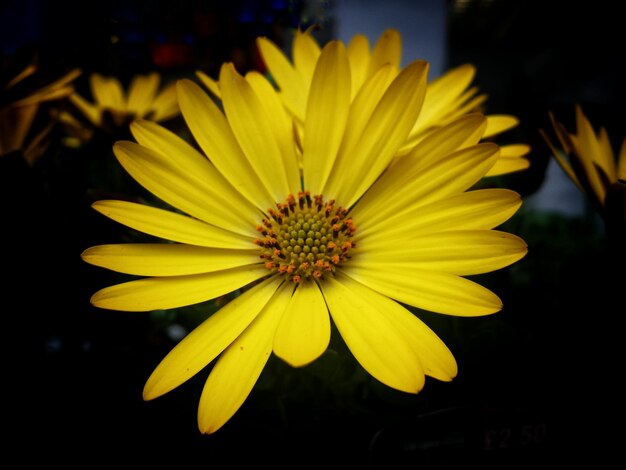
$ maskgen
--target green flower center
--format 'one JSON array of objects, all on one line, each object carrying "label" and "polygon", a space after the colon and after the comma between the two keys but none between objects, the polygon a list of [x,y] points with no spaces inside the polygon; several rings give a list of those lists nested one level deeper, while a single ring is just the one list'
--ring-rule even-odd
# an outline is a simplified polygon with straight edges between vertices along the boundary
[{"label": "green flower center", "polygon": [[344,208],[335,205],[335,200],[324,201],[322,194],[311,198],[309,191],[300,191],[296,199],[291,193],[283,203],[277,203],[277,209],[267,209],[271,218],[264,219],[257,229],[264,237],[254,240],[261,250],[261,258],[265,260],[265,267],[273,273],[283,274],[296,284],[310,279],[320,280],[325,276],[333,276],[338,266],[350,258],[350,251],[355,246],[352,240],[356,228]]}]

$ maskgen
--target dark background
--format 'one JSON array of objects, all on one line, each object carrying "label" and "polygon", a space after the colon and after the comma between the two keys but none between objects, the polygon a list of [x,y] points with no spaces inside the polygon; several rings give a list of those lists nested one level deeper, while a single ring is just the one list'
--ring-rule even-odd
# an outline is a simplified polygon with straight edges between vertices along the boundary
[{"label": "dark background", "polygon": [[[526,239],[530,254],[512,267],[477,279],[503,298],[504,310],[486,318],[454,318],[423,312],[415,312],[441,336],[455,354],[461,372],[451,384],[430,380],[418,396],[407,396],[376,383],[358,367],[335,332],[330,350],[313,365],[295,371],[272,357],[252,394],[232,420],[213,436],[200,435],[196,426],[196,411],[205,372],[153,402],[142,402],[141,389],[151,371],[177,341],[173,327],[189,328],[200,319],[206,304],[173,312],[133,313],[102,311],[89,306],[89,297],[98,289],[116,282],[115,275],[82,263],[79,254],[88,246],[125,240],[126,232],[88,207],[97,198],[142,191],[126,179],[102,180],[93,172],[109,166],[111,137],[101,137],[85,149],[73,150],[54,144],[36,166],[28,169],[13,157],[1,159],[2,206],[4,389],[5,430],[21,461],[92,465],[102,463],[232,466],[247,463],[286,467],[349,465],[353,468],[449,468],[469,463],[491,468],[528,468],[545,463],[589,462],[598,467],[618,455],[623,401],[621,345],[618,322],[623,314],[624,263],[607,252],[602,223],[590,208],[577,216],[525,207],[503,228]],[[550,155],[538,129],[550,129],[549,110],[573,131],[574,105],[580,103],[596,128],[606,126],[616,151],[626,133],[623,21],[613,2],[556,2],[509,0],[447,1],[446,55],[449,67],[471,61],[478,69],[475,84],[488,94],[487,112],[517,115],[522,123],[505,138],[532,145],[530,170],[492,180],[487,184],[515,189],[530,200],[545,184]],[[233,60],[241,71],[263,67],[253,46],[257,35],[266,35],[287,48],[293,28],[320,22],[319,41],[334,37],[333,2],[277,1],[244,2],[159,1],[99,2],[0,1],[0,37],[4,62],[37,55],[44,77],[54,77],[76,66],[84,70],[76,88],[87,94],[86,75],[95,71],[128,80],[133,74],[156,70],[168,79],[191,77],[199,69],[215,77],[222,61]]]}]

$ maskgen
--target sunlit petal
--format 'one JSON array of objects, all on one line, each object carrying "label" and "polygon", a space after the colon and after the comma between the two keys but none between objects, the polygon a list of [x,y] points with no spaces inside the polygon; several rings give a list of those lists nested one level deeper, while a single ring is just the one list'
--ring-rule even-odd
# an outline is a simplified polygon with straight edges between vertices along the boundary
[{"label": "sunlit petal", "polygon": [[167,277],[144,278],[104,288],[95,293],[91,299],[93,305],[105,309],[127,311],[147,311],[180,307],[194,304],[212,299],[236,290],[267,275],[268,271],[261,265],[256,264],[233,269],[195,275]]},{"label": "sunlit petal", "polygon": [[198,425],[201,432],[209,435],[221,428],[237,411],[250,393],[254,386],[272,352],[272,343],[276,327],[289,301],[292,287],[287,283],[283,283],[265,306],[261,312],[243,332],[221,355],[212,369],[203,389],[198,408]]},{"label": "sunlit petal", "polygon": [[170,391],[189,379],[206,366],[237,338],[252,322],[268,303],[278,288],[281,281],[275,278],[271,278],[256,286],[232,300],[225,306],[211,316],[179,342],[160,363],[151,374],[144,387],[143,398],[149,400],[156,398]]},{"label": "sunlit petal", "polygon": [[317,284],[313,282],[307,282],[301,284],[296,288],[277,328],[274,339],[273,348],[275,354],[294,367],[304,366],[315,360],[325,351],[329,344],[331,331],[329,314],[323,297]]}]

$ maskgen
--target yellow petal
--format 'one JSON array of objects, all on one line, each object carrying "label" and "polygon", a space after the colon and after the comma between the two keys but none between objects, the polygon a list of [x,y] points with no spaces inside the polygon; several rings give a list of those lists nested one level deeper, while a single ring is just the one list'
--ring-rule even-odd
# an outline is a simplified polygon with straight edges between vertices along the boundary
[{"label": "yellow petal", "polygon": [[519,124],[519,119],[514,116],[508,115],[487,115],[487,127],[483,136],[485,139],[496,135],[502,133],[515,127]]},{"label": "yellow petal", "polygon": [[225,117],[217,106],[201,88],[190,80],[183,79],[177,82],[179,103],[185,120],[193,136],[204,152],[215,166],[236,189],[240,192],[251,202],[262,210],[273,207],[276,202],[261,182],[240,148]]},{"label": "yellow petal", "polygon": [[501,150],[500,155],[501,158],[517,158],[522,157],[530,153],[531,149],[530,145],[524,144],[511,144],[507,145],[500,145]]},{"label": "yellow petal", "polygon": [[368,69],[367,76],[371,76],[383,65],[389,64],[399,69],[401,63],[402,43],[400,34],[398,30],[392,28],[388,28],[381,34],[372,50]]},{"label": "yellow petal", "polygon": [[342,43],[337,41],[332,41],[323,50],[319,59],[312,82],[304,127],[303,155],[304,187],[314,194],[321,194],[336,157],[343,135],[349,111],[350,95],[350,73],[347,55]]},{"label": "yellow petal", "polygon": [[201,71],[196,71],[196,75],[202,84],[216,97],[221,100],[221,91],[219,86],[219,82],[210,77],[205,73]]},{"label": "yellow petal", "polygon": [[177,162],[163,156],[155,151],[132,142],[118,141],[113,145],[113,150],[119,162],[131,176],[143,186],[158,197],[184,212],[214,225],[245,235],[254,236],[257,222],[254,212],[244,210],[239,212],[229,199],[224,198],[212,183],[212,174],[209,162],[188,160],[181,157],[188,156],[180,152],[181,159]]},{"label": "yellow petal", "polygon": [[516,157],[504,157],[500,156],[496,161],[492,168],[486,173],[486,177],[496,176],[504,174],[509,174],[511,173],[528,169],[530,166],[530,162],[528,159]]},{"label": "yellow petal", "polygon": [[234,134],[241,148],[248,159],[253,169],[259,176],[262,182],[276,201],[281,201],[292,192],[296,192],[300,187],[299,175],[287,170],[296,166],[288,167],[284,164],[277,137],[280,133],[276,131],[264,105],[246,80],[237,72],[232,64],[223,64],[220,74],[220,85],[225,112]]},{"label": "yellow petal", "polygon": [[601,128],[598,135],[598,140],[599,148],[598,153],[596,156],[595,162],[599,168],[603,171],[608,178],[609,181],[616,181],[617,177],[614,153],[610,142],[608,134],[605,128]]},{"label": "yellow petal", "polygon": [[[388,375],[392,378],[386,383],[394,388],[415,393],[423,382],[422,373],[444,381],[452,380],[458,372],[456,362],[451,352],[436,334],[414,315],[396,302],[368,288],[346,276],[339,274],[335,279],[323,285],[323,291],[329,305],[332,317],[342,336],[359,362],[375,377]],[[388,382],[397,383],[396,387]],[[416,358],[420,362],[415,366]],[[365,363],[372,364],[366,368]]]},{"label": "yellow petal", "polygon": [[349,263],[344,270],[345,274],[378,292],[400,302],[422,309],[440,313],[458,316],[480,316],[494,313],[502,309],[502,302],[493,292],[472,281],[453,274],[429,271],[420,271],[414,270],[406,271],[396,269],[396,266],[388,266],[380,264],[374,269],[353,266]]},{"label": "yellow petal", "polygon": [[300,180],[300,172],[294,137],[294,132],[292,118],[286,112],[282,102],[273,87],[264,76],[257,72],[251,71],[246,74],[246,80],[259,98],[266,111],[265,115],[274,133],[282,154],[281,160],[288,178],[295,183]]},{"label": "yellow petal", "polygon": [[128,91],[128,111],[135,113],[136,116],[141,117],[145,116],[150,109],[153,100],[158,90],[160,83],[160,75],[155,72],[145,75],[135,75],[130,83]]},{"label": "yellow petal", "polygon": [[246,250],[229,250],[177,244],[157,244],[137,243],[135,244],[120,244],[95,246],[87,249],[81,254],[82,259],[88,263],[115,271],[140,276],[175,276],[195,274],[218,271],[242,266],[251,265],[259,262],[259,251],[254,249]]},{"label": "yellow petal", "polygon": [[[390,65],[387,65],[380,68],[375,74],[368,78],[354,98],[351,104],[342,142],[340,147],[349,149],[355,148],[378,103],[391,83],[398,73],[397,69]],[[350,152],[342,151],[337,155],[336,170],[345,167],[349,167],[354,159],[354,155]]]},{"label": "yellow petal", "polygon": [[356,94],[362,85],[366,80],[370,57],[369,42],[367,36],[360,34],[355,34],[350,40],[347,47],[347,52],[350,64],[351,74],[351,82],[352,98]]},{"label": "yellow petal", "polygon": [[99,107],[85,100],[83,97],[76,93],[74,93],[69,96],[69,99],[73,105],[77,107],[80,112],[95,126],[100,126],[102,123],[101,111]]},{"label": "yellow petal", "polygon": [[126,102],[122,86],[118,79],[114,77],[105,77],[99,73],[95,73],[90,76],[90,82],[92,94],[97,104],[102,107],[116,110],[125,111],[126,109]]},{"label": "yellow petal", "polygon": [[356,359],[366,371],[379,381],[392,388],[409,393],[418,393],[423,387],[426,380],[418,352],[409,344],[414,338],[390,317],[398,313],[392,305],[393,301],[385,302],[380,295],[345,276],[339,276],[335,279],[331,278],[323,284],[324,295],[327,300],[333,320],[346,344]]},{"label": "yellow petal", "polygon": [[425,92],[428,63],[424,61],[416,61],[403,69],[391,84],[376,107],[361,136],[353,148],[342,147],[341,151],[346,157],[339,161],[345,164],[334,170],[328,184],[328,192],[325,188],[324,194],[335,194],[338,201],[349,207],[367,190],[389,164],[397,151],[406,138],[418,115]]},{"label": "yellow petal", "polygon": [[216,169],[207,159],[188,143],[176,134],[154,122],[143,120],[136,120],[130,126],[130,130],[138,143],[158,153],[163,160],[167,161],[170,165],[178,167],[183,171],[187,171],[192,179],[197,178],[204,180],[200,183],[205,186],[204,181],[211,186],[211,197],[207,193],[207,198],[214,199],[218,204],[231,205],[227,210],[237,214],[242,219],[252,221],[258,219],[258,209],[240,194]]},{"label": "yellow petal", "polygon": [[379,265],[397,267],[398,271],[409,272],[413,270],[424,271],[436,271],[466,276],[494,271],[510,265],[524,257],[527,252],[527,245],[522,239],[509,233],[493,230],[457,230],[388,240],[377,239],[373,240],[363,239],[350,262],[350,267],[356,266],[376,270]]},{"label": "yellow petal", "polygon": [[151,110],[153,114],[151,119],[157,122],[165,121],[180,114],[180,109],[178,104],[176,82],[169,83],[171,84],[163,86],[154,99],[151,105]]},{"label": "yellow petal", "polygon": [[367,241],[378,242],[449,230],[482,230],[491,229],[505,222],[520,208],[522,201],[518,193],[505,189],[495,188],[475,190],[454,195],[426,205],[419,204],[412,208],[408,208],[407,213],[415,214],[409,218],[404,214],[394,214],[376,224],[358,225],[355,241],[360,248],[362,238]]},{"label": "yellow petal", "polygon": [[95,210],[112,219],[131,228],[147,234],[167,240],[194,245],[209,247],[231,249],[248,249],[254,238],[240,235],[203,222],[197,219],[173,212],[140,204],[125,201],[101,200],[91,205]]},{"label": "yellow petal", "polygon": [[443,116],[450,112],[451,106],[465,91],[473,79],[476,71],[474,66],[470,64],[463,64],[448,71],[428,84],[423,106],[419,116],[414,125],[411,135],[421,132],[429,127],[437,124]]},{"label": "yellow petal", "polygon": [[331,331],[329,314],[321,292],[317,284],[313,282],[303,282],[297,286],[277,328],[273,344],[273,350],[276,355],[294,367],[304,366],[312,362],[320,356],[327,348],[330,340]]},{"label": "yellow petal", "polygon": [[228,270],[195,275],[168,277],[148,278],[132,281],[104,288],[96,292],[91,299],[92,304],[103,309],[126,311],[147,311],[180,307],[206,301],[234,291],[267,275],[269,271],[264,267],[257,264]]},{"label": "yellow petal", "polygon": [[295,67],[300,73],[304,80],[306,89],[308,90],[310,86],[317,61],[321,53],[321,49],[320,47],[310,32],[302,32],[299,30],[296,31],[292,46],[293,56],[293,62]]},{"label": "yellow petal", "polygon": [[232,300],[225,306],[211,316],[179,342],[157,366],[145,384],[142,397],[147,401],[156,398],[168,392],[182,384],[205,367],[227,347],[244,331],[263,309],[276,291],[281,281],[276,278],[270,278]]},{"label": "yellow petal", "polygon": [[369,190],[352,210],[352,217],[356,226],[370,226],[396,214],[411,216],[417,207],[464,191],[480,180],[498,159],[499,147],[492,143],[483,143],[457,151],[423,168],[416,159],[402,158],[384,174]]},{"label": "yellow petal", "polygon": [[478,143],[486,126],[486,118],[481,114],[474,113],[461,117],[442,127],[431,132],[416,146],[405,156],[408,158],[418,159],[421,167],[425,167],[430,164],[456,151]]},{"label": "yellow petal", "polygon": [[290,299],[293,287],[285,282],[276,292],[261,312],[243,332],[221,355],[212,370],[203,389],[198,408],[198,424],[200,432],[207,434],[213,433],[222,427],[238,410],[250,393],[259,377],[272,351],[272,343],[277,325]]},{"label": "yellow petal", "polygon": [[272,41],[260,36],[257,40],[257,45],[262,58],[268,68],[269,73],[277,84],[285,101],[287,108],[301,121],[305,120],[304,119],[308,94],[308,88],[304,79],[300,73],[295,69],[282,51]]}]

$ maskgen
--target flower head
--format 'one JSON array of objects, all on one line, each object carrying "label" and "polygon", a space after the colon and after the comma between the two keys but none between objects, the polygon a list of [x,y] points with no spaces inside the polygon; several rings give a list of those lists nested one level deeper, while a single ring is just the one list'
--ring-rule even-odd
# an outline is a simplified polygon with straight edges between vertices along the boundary
[{"label": "flower head", "polygon": [[570,133],[561,122],[557,121],[552,113],[550,113],[551,122],[560,146],[557,146],[545,131],[541,130],[541,134],[550,148],[555,159],[566,174],[589,199],[597,211],[604,219],[607,224],[607,229],[618,234],[621,239],[618,244],[623,248],[624,244],[623,237],[626,233],[626,137],[622,142],[621,148],[618,156],[614,152],[606,129],[601,127],[597,134],[580,106],[576,106],[576,133]]},{"label": "flower head", "polygon": [[161,87],[161,75],[156,72],[147,74],[139,74],[134,76],[127,90],[124,89],[120,81],[114,77],[107,77],[97,73],[90,74],[90,88],[94,103],[89,102],[78,93],[71,94],[71,101],[90,122],[93,126],[104,129],[109,131],[125,127],[136,119],[147,119],[159,122],[167,120],[176,116],[180,113],[176,98],[175,82]]},{"label": "flower head", "polygon": [[[406,154],[418,143],[435,130],[466,114],[480,111],[488,96],[479,93],[477,87],[470,87],[476,72],[475,66],[465,63],[448,71],[428,84],[420,114],[413,125],[407,138],[398,152],[398,156]],[[297,125],[297,129],[302,130],[315,65],[321,52],[321,48],[310,30],[303,31],[297,30],[292,44],[291,61],[275,43],[264,37],[257,38],[258,49],[278,90],[282,101]],[[401,34],[395,29],[391,28],[384,31],[372,48],[364,34],[354,35],[346,46],[351,72],[351,99],[355,98],[364,85],[372,86],[371,78],[385,65],[387,70],[386,74],[378,75],[378,80],[389,84],[401,70],[402,45]],[[485,176],[494,176],[523,170],[529,167],[529,160],[524,158],[530,151],[530,146],[526,144],[501,145],[500,157]],[[488,139],[516,127],[519,122],[515,115],[488,115],[486,124],[481,131],[481,139]],[[208,89],[220,97],[220,84],[201,71],[197,71],[197,76]]]},{"label": "flower head", "polygon": [[48,136],[54,127],[55,121],[52,115],[43,120],[42,125],[35,125],[35,121],[43,104],[56,102],[65,98],[74,91],[73,82],[82,72],[78,69],[74,69],[56,80],[42,85],[38,79],[38,64],[30,63],[7,81],[0,84],[0,157],[14,151],[21,151],[26,162],[31,166],[42,156],[48,145]]},{"label": "flower head", "polygon": [[201,302],[236,291],[241,292],[179,342],[155,369],[144,387],[144,399],[153,399],[178,387],[218,357],[206,381],[199,403],[198,422],[201,433],[213,433],[226,423],[245,401],[272,352],[295,368],[313,362],[328,348],[332,321],[357,361],[375,378],[390,387],[408,393],[420,392],[427,376],[447,382],[457,376],[457,361],[441,339],[403,304],[444,314],[464,316],[487,315],[501,310],[501,301],[493,292],[464,277],[506,267],[526,255],[526,244],[519,237],[493,229],[515,214],[522,203],[517,193],[504,189],[468,190],[492,168],[500,153],[496,143],[478,143],[487,119],[478,114],[465,115],[432,132],[401,159],[396,159],[419,115],[426,91],[428,63],[417,60],[393,75],[391,66],[382,66],[353,94],[350,57],[342,42],[330,41],[314,61],[301,140],[293,131],[292,119],[269,81],[257,71],[241,76],[230,63],[222,66],[219,78],[221,107],[191,80],[178,81],[178,99],[184,119],[202,152],[156,123],[140,120],[130,126],[136,142],[117,142],[113,149],[122,166],[140,183],[178,212],[128,202],[107,200],[94,203],[95,210],[130,227],[164,239],[169,243],[105,245],[89,248],[81,256],[89,263],[143,278],[101,289],[92,296],[93,305],[113,310],[140,311],[174,308]]}]

